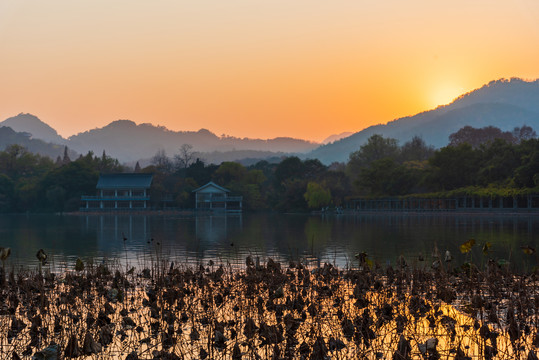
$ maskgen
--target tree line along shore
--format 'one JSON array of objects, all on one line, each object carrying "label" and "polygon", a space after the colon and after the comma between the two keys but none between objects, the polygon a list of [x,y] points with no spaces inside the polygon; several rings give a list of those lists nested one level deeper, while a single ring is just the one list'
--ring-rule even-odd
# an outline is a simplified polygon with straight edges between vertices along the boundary
[{"label": "tree line along shore", "polygon": [[103,152],[102,157],[90,152],[73,160],[67,155],[54,161],[47,157],[31,153],[20,145],[10,145],[0,153],[0,213],[31,212],[70,212],[79,210],[81,195],[95,194],[99,173],[145,172],[154,174],[151,190],[151,210],[162,210],[167,206],[177,209],[194,209],[193,190],[206,183],[212,181],[231,190],[232,194],[243,196],[243,210],[304,211],[347,206],[354,198],[398,198],[413,197],[444,198],[461,196],[496,197],[514,197],[539,193],[539,140],[534,130],[527,126],[518,127],[509,133],[493,127],[477,129],[467,126],[450,135],[448,145],[436,150],[417,136],[400,146],[395,139],[374,135],[356,151],[351,153],[347,162],[325,165],[316,159],[301,159],[297,156],[285,157],[278,162],[260,161],[247,167],[237,162],[224,162],[219,165],[205,163],[203,159],[196,159],[189,145],[181,145],[177,154],[169,158],[163,151],[156,153],[150,165],[144,168],[127,166]]}]

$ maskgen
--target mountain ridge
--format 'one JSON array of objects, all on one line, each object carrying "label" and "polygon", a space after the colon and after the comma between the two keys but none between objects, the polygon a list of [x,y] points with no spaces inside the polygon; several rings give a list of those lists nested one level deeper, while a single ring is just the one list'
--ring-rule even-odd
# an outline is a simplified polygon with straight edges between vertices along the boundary
[{"label": "mountain ridge", "polygon": [[315,142],[287,137],[279,137],[271,139],[261,139],[239,138],[231,136],[218,136],[205,128],[194,131],[172,131],[163,126],[146,123],[137,124],[130,120],[116,120],[100,128],[91,129],[64,139],[54,129],[31,114],[20,114],[0,122],[0,126],[9,126],[17,132],[26,133],[26,138],[39,139],[53,144],[66,145],[78,153],[101,153],[104,149],[108,155],[127,163],[149,158],[158,151],[163,150],[170,156],[174,155],[182,144],[192,144],[194,152],[212,154],[223,153],[223,159],[230,159],[242,152],[249,151],[266,156],[273,152],[278,157],[294,154],[306,158],[316,158],[327,164],[347,161],[350,153],[357,150],[374,134],[395,138],[402,144],[416,135],[421,136],[427,144],[439,148],[447,145],[449,135],[467,125],[474,127],[495,126],[506,132],[518,126],[528,125],[539,131],[539,79],[529,81],[516,78],[493,80],[479,88],[463,94],[448,104],[410,116],[401,117],[384,124],[377,124],[350,135],[343,133],[329,136],[324,141],[330,142],[321,145]]},{"label": "mountain ridge", "polygon": [[34,115],[26,113],[20,113],[17,115],[6,119],[0,123],[0,127],[3,126],[9,127],[16,132],[30,133],[34,138],[53,143],[63,144],[66,140],[57,133],[57,131]]},{"label": "mountain ridge", "polygon": [[295,153],[308,152],[319,145],[305,140],[281,137],[265,140],[261,139],[239,138],[229,136],[221,138],[205,128],[197,131],[174,131],[167,128],[146,123],[138,125],[129,120],[117,120],[102,128],[91,130],[69,137],[69,145],[80,152],[84,149],[96,152],[106,149],[108,154],[124,161],[133,161],[143,158],[147,158],[149,154],[154,154],[159,150],[163,150],[170,155],[176,153],[182,144],[193,144],[193,150],[199,152],[222,152],[238,150],[269,151],[274,152]]},{"label": "mountain ridge", "polygon": [[164,150],[170,156],[174,155],[182,144],[191,144],[197,153],[206,154],[217,162],[219,158],[218,153],[223,153],[223,159],[233,158],[235,151],[239,159],[247,153],[269,156],[282,156],[286,154],[295,154],[309,151],[317,147],[318,143],[290,137],[278,137],[271,139],[262,139],[240,138],[229,136],[220,137],[208,130],[203,128],[196,131],[174,131],[162,126],[145,123],[137,124],[133,121],[124,119],[116,120],[100,128],[95,128],[71,136],[66,139],[61,137],[54,129],[32,114],[20,114],[0,122],[0,126],[15,127],[18,133],[23,133],[26,137],[68,147],[76,152],[84,154],[90,151],[100,154],[104,149],[107,154],[125,163],[135,162],[141,159],[146,159],[154,155],[157,151]]},{"label": "mountain ridge", "polygon": [[469,125],[473,127],[495,126],[505,131],[509,131],[518,126],[527,125],[539,130],[539,80],[527,81],[515,78],[492,81],[485,85],[460,96],[449,104],[408,116],[393,120],[385,124],[374,125],[343,139],[324,145],[306,154],[306,158],[316,158],[326,164],[347,161],[350,153],[359,149],[372,135],[376,134],[397,139],[402,144],[417,135],[422,137],[427,144],[439,148],[447,145],[449,135],[464,126]]}]

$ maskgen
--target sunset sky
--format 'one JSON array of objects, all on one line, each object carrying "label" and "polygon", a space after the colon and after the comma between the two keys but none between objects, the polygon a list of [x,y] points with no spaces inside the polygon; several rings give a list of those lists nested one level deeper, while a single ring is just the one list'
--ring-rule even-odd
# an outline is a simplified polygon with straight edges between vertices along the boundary
[{"label": "sunset sky", "polygon": [[414,0],[334,0],[153,0],[50,0],[46,1],[0,0],[0,121],[22,112],[34,114],[65,136],[105,125],[117,119],[129,119],[139,123],[148,122],[175,130],[195,130],[206,128],[219,135],[264,138],[287,136],[319,141],[330,135],[346,131],[358,131],[368,126],[433,108],[495,79],[514,77],[539,78],[539,0],[456,0],[450,1]]}]

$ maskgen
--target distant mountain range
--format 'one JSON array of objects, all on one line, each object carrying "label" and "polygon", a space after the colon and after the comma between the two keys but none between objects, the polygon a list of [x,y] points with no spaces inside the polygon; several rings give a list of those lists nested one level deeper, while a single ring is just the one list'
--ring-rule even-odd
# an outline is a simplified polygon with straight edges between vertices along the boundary
[{"label": "distant mountain range", "polygon": [[177,132],[169,130],[164,127],[155,126],[150,124],[142,124],[138,125],[128,120],[117,120],[102,128],[92,130],[69,137],[69,146],[78,151],[85,149],[100,153],[104,148],[108,154],[124,161],[134,161],[151,156],[156,153],[159,149],[163,149],[170,156],[178,152],[179,147],[183,144],[193,144],[193,150],[199,152],[219,152],[242,151],[248,150],[293,153],[307,152],[317,147],[316,143],[290,138],[278,138],[267,140],[230,137],[220,137],[205,129],[197,131],[181,131]]},{"label": "distant mountain range", "polygon": [[374,134],[378,134],[397,139],[401,145],[416,135],[421,136],[426,143],[438,148],[448,145],[448,136],[452,133],[467,125],[477,128],[492,125],[506,131],[518,126],[527,125],[539,132],[539,80],[527,81],[513,78],[509,80],[497,80],[459,97],[450,104],[409,117],[404,117],[390,122],[385,125],[377,125],[369,127],[348,137],[320,147],[306,154],[306,158],[316,158],[327,164],[347,161],[350,153],[357,150]]},{"label": "distant mountain range", "polygon": [[334,142],[352,135],[355,133],[351,132],[342,132],[344,133],[336,134],[332,135],[326,138],[322,141],[322,144],[326,144]]},{"label": "distant mountain range", "polygon": [[383,125],[375,125],[354,134],[346,133],[330,136],[323,141],[324,145],[298,139],[284,137],[267,140],[218,136],[206,129],[195,131],[172,131],[160,126],[149,124],[137,124],[128,120],[117,120],[104,127],[91,130],[64,139],[52,128],[33,115],[21,113],[0,123],[0,147],[4,148],[11,143],[19,143],[36,152],[55,158],[63,153],[63,146],[67,145],[70,149],[80,154],[92,151],[99,156],[103,151],[124,163],[133,163],[142,159],[149,159],[159,150],[164,150],[170,156],[174,155],[182,144],[191,144],[195,152],[211,164],[223,161],[242,161],[247,164],[260,159],[279,159],[286,155],[295,154],[305,158],[318,158],[325,164],[347,161],[350,153],[357,150],[375,133],[397,139],[402,144],[417,135],[436,148],[446,146],[450,134],[467,125],[477,128],[492,125],[506,131],[518,126],[527,125],[539,132],[539,80],[529,81],[517,79],[495,81],[459,97],[450,104],[412,116],[400,118]]},{"label": "distant mountain range", "polygon": [[[52,128],[33,115],[23,113],[0,122],[0,127],[10,128],[22,134],[20,139],[33,140],[40,139],[45,142],[58,145],[65,145],[80,154],[84,154],[91,151],[100,156],[104,149],[108,155],[118,159],[124,163],[134,163],[139,160],[151,158],[158,150],[165,150],[168,156],[173,156],[182,144],[192,144],[194,151],[208,162],[219,163],[223,161],[253,159],[263,159],[307,152],[317,147],[317,143],[292,138],[282,137],[267,140],[231,137],[232,136],[220,137],[205,129],[197,131],[181,131],[177,132],[169,130],[164,127],[147,124],[137,124],[128,120],[117,120],[104,127],[91,130],[64,139]],[[50,151],[45,154],[50,156]]]}]

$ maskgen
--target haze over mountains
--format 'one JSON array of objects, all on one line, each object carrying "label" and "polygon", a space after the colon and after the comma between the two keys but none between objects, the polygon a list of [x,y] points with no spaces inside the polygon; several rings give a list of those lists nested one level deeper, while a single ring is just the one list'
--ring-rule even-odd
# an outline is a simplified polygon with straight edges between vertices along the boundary
[{"label": "haze over mountains", "polygon": [[97,154],[105,150],[107,154],[125,163],[132,163],[141,159],[149,159],[159,150],[164,150],[170,156],[174,155],[182,144],[192,144],[195,151],[212,163],[250,158],[255,159],[278,158],[286,154],[297,154],[305,158],[318,158],[325,164],[347,161],[350,153],[357,150],[372,134],[380,134],[386,137],[396,138],[402,144],[417,135],[436,148],[446,146],[450,134],[467,125],[478,128],[491,125],[507,131],[517,126],[527,125],[539,131],[539,80],[529,81],[518,79],[494,81],[478,89],[461,96],[450,104],[412,116],[404,117],[390,122],[385,125],[375,125],[354,134],[345,133],[329,136],[321,145],[308,141],[284,137],[266,140],[242,138],[228,136],[220,137],[205,129],[197,131],[172,131],[160,126],[148,124],[137,124],[128,120],[117,120],[104,127],[91,130],[64,139],[55,130],[31,114],[20,114],[0,122],[0,126],[10,127],[13,131],[3,129],[0,133],[0,148],[13,143],[19,143],[34,151],[54,158],[64,152],[62,144],[79,153],[84,154],[90,150]]},{"label": "haze over mountains", "polygon": [[193,144],[193,150],[199,152],[211,152],[218,151],[223,152],[245,150],[265,151],[291,153],[305,152],[314,149],[318,144],[291,138],[278,138],[267,140],[227,137],[220,137],[205,129],[197,131],[184,131],[175,132],[162,127],[149,124],[142,124],[138,125],[128,120],[117,120],[100,129],[95,129],[69,137],[69,144],[74,150],[87,149],[97,152],[106,149],[107,153],[124,161],[132,161],[153,156],[157,150],[162,149],[170,156],[178,152],[179,147],[183,144]]},{"label": "haze over mountains", "polygon": [[[208,161],[218,163],[229,160],[236,160],[253,157],[258,158],[265,158],[292,153],[303,153],[314,149],[319,144],[303,140],[283,137],[265,140],[257,139],[239,138],[228,136],[220,137],[205,129],[197,131],[172,131],[160,126],[155,126],[151,124],[137,124],[129,120],[117,120],[102,128],[93,129],[64,139],[56,131],[33,115],[29,114],[20,114],[0,122],[0,126],[7,126],[17,131],[31,136],[32,140],[39,139],[56,144],[66,145],[71,149],[82,154],[92,151],[99,155],[104,149],[108,155],[127,163],[150,158],[159,150],[164,150],[170,156],[174,155],[182,144],[193,144],[193,149]],[[0,140],[0,146],[5,147],[5,143]]]}]

